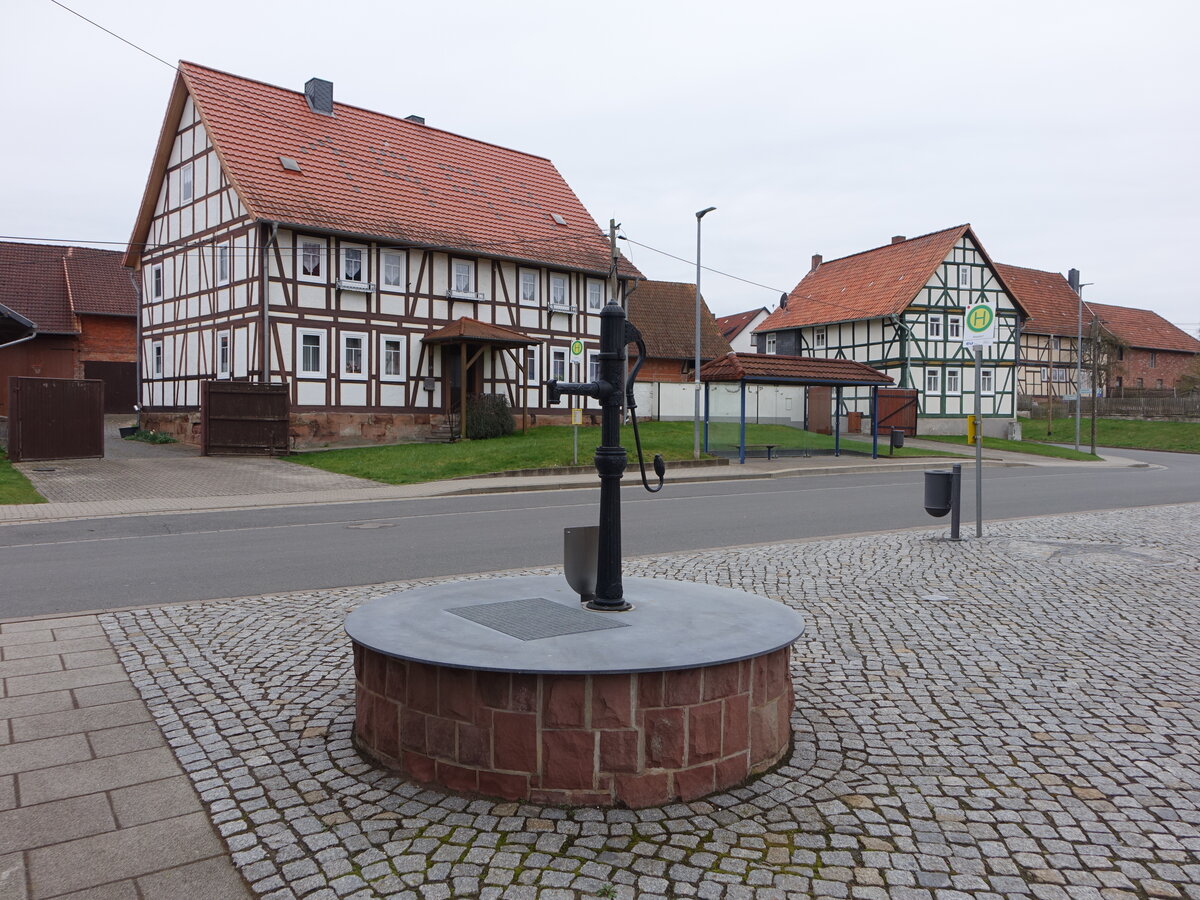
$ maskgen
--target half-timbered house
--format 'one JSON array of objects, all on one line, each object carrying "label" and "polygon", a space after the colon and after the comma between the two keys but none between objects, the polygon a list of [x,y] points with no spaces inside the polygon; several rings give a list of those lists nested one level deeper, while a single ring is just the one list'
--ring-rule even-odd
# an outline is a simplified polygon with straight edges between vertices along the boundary
[{"label": "half-timbered house", "polygon": [[[964,433],[967,416],[973,414],[975,391],[980,391],[985,434],[1004,435],[1016,413],[1018,341],[1023,311],[969,225],[963,225],[914,238],[894,237],[889,245],[828,261],[814,255],[809,273],[755,332],[759,353],[856,360],[890,375],[898,387],[918,390],[918,430],[927,433]],[[998,325],[996,343],[985,349],[979,373],[972,352],[962,346],[965,313],[972,300],[985,296],[994,301]],[[843,411],[870,415],[870,391],[866,388],[845,390]]]},{"label": "half-timbered house", "polygon": [[202,381],[228,378],[288,384],[294,443],[393,441],[424,436],[434,427],[457,423],[464,397],[497,392],[535,421],[563,414],[546,406],[545,380],[571,376],[568,347],[576,337],[596,348],[600,309],[615,292],[620,303],[635,269],[622,259],[613,274],[609,242],[550,160],[434,128],[418,116],[397,118],[333,101],[333,84],[314,78],[296,92],[185,62],[179,68],[126,259],[143,283],[140,344],[144,425],[194,439]]},{"label": "half-timbered house", "polygon": [[[1072,288],[1065,277],[1059,273],[997,263],[997,269],[1028,315],[1021,328],[1018,388],[1020,394],[1037,399],[1047,399],[1074,396],[1076,392],[1077,346],[1080,327],[1080,297]],[[1083,319],[1085,340],[1091,317],[1084,304]]]}]

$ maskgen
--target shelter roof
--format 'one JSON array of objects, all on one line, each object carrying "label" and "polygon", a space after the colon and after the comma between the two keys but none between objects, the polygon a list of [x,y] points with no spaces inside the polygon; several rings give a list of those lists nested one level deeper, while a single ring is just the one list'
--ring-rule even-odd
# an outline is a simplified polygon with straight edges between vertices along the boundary
[{"label": "shelter roof", "polygon": [[130,272],[121,265],[121,253],[93,248],[14,242],[0,242],[0,304],[35,323],[40,334],[74,334],[81,331],[76,314],[136,315],[138,299],[137,291]]},{"label": "shelter roof", "polygon": [[726,340],[731,341],[739,335],[760,314],[769,312],[766,306],[717,318],[717,324]]},{"label": "shelter roof", "polygon": [[1138,348],[1193,353],[1200,353],[1200,341],[1185,332],[1150,310],[1087,302],[1086,307],[1100,318],[1101,325],[1125,345]]},{"label": "shelter roof", "polygon": [[[451,249],[607,274],[611,262],[608,240],[550,160],[403,119],[336,102],[331,116],[312,111],[302,93],[187,62],[181,63],[131,243],[131,257],[145,241],[180,113],[190,94],[225,171],[251,218],[404,244]],[[285,170],[280,157],[297,162],[299,171]],[[622,273],[634,277],[638,271],[623,259]]]},{"label": "shelter roof", "polygon": [[0,345],[21,339],[37,332],[36,324],[18,313],[0,304]]},{"label": "shelter roof", "polygon": [[470,317],[462,317],[442,328],[434,331],[422,338],[422,342],[428,344],[475,342],[516,346],[536,345],[538,342],[525,333],[502,326],[486,323]]},{"label": "shelter roof", "polygon": [[[659,281],[639,281],[627,300],[628,318],[640,331],[645,341],[648,356],[652,358],[681,359],[695,359],[695,310],[696,284]],[[731,351],[730,343],[722,335],[715,319],[701,297],[700,322],[700,355],[702,360],[716,358]]]},{"label": "shelter roof", "polygon": [[707,382],[731,382],[750,381],[762,383],[793,383],[889,386],[894,381],[891,377],[863,363],[846,359],[832,359],[753,353],[731,353],[705,364],[701,369],[701,380]]}]

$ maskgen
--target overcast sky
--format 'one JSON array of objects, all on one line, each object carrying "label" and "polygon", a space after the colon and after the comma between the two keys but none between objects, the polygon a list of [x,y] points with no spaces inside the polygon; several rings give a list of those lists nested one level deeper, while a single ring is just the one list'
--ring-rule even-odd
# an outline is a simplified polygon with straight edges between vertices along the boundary
[{"label": "overcast sky", "polygon": [[[1079,267],[1093,300],[1152,309],[1195,334],[1200,327],[1200,293],[1194,273],[1200,234],[1200,55],[1195,48],[1200,6],[1192,0],[965,3],[904,0],[857,2],[533,2],[399,2],[63,0],[69,6],[165,60],[185,59],[299,90],[314,75],[334,81],[336,100],[400,116],[420,113],[433,126],[550,157],[601,225],[615,217],[634,240],[694,261],[696,210],[717,206],[704,220],[704,264],[770,287],[771,291],[705,272],[702,291],[716,315],[774,303],[804,276],[813,252],[830,259],[883,244],[894,234],[917,235],[969,221],[995,261],[1057,271]],[[0,68],[0,234],[96,244],[128,239],[174,77],[172,70],[45,0],[7,0]],[[628,244],[631,259],[651,278],[693,282],[694,267]]]}]

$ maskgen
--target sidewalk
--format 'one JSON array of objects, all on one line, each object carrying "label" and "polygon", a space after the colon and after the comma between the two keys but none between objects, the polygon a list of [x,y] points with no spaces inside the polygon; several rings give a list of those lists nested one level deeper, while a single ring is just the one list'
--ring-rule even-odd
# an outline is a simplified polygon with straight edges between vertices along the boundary
[{"label": "sidewalk", "polygon": [[375,585],[0,624],[0,896],[19,898],[355,898],[538,900],[709,898],[717,900],[776,900],[812,896],[867,900],[964,900],[968,898],[1200,899],[1200,681],[1193,642],[1200,630],[1200,504],[1045,517],[990,525],[984,538],[952,545],[939,529],[626,559],[626,573],[727,585],[770,596],[803,612],[808,628],[793,652],[793,752],[778,770],[736,789],[690,803],[639,811],[553,808],[455,796],[411,784],[364,763],[349,740],[355,710],[352,665],[342,620],[357,604],[407,585]]},{"label": "sidewalk", "polygon": [[[544,474],[481,476],[395,487],[269,459],[226,459],[184,457],[172,459],[168,469],[160,461],[122,460],[122,467],[143,466],[119,483],[136,485],[136,492],[109,486],[95,499],[0,506],[0,524],[83,518],[406,499],[473,494],[596,487],[598,478],[590,468],[574,474]],[[693,468],[668,468],[668,483],[876,473],[891,471],[915,471],[946,466],[957,460],[946,457],[911,459],[868,458],[848,455],[759,459]],[[985,466],[1054,466],[1123,467],[1145,465],[1123,457],[1106,457],[1104,461],[1082,463],[1001,451],[986,451]],[[67,470],[71,484],[87,485],[87,472],[97,461],[83,460],[45,464]],[[947,445],[932,442],[908,441],[921,449],[947,450]],[[626,470],[625,483],[633,484],[639,476],[635,464]],[[67,487],[55,495],[69,496]]]}]

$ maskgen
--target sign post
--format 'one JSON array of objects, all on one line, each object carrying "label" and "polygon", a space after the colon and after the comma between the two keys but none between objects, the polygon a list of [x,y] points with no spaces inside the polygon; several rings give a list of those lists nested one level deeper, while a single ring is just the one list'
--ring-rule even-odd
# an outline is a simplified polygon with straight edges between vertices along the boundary
[{"label": "sign post", "polygon": [[996,337],[996,309],[995,300],[984,292],[968,301],[963,332],[963,347],[974,349],[974,401],[976,464],[976,537],[982,537],[982,438],[983,434],[981,382],[982,378],[983,348],[994,344]]},{"label": "sign post", "polygon": [[[571,423],[573,427],[573,465],[578,465],[579,426],[582,425],[582,407],[571,407]],[[571,363],[578,363],[582,361],[584,346],[582,340],[574,339],[570,346]]]}]

